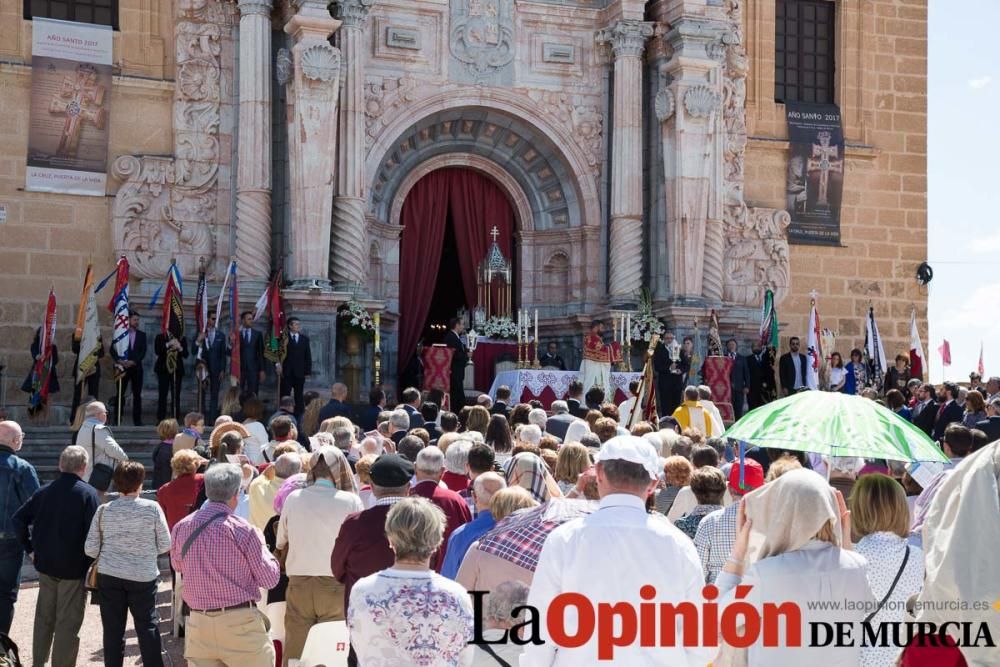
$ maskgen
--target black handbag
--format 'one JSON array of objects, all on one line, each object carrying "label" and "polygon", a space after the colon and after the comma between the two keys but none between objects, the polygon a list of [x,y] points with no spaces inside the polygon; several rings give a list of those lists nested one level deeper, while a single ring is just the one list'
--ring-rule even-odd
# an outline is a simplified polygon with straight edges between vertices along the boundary
[{"label": "black handbag", "polygon": [[105,492],[110,488],[112,482],[113,468],[107,464],[101,463],[96,463],[95,459],[96,455],[96,425],[93,426],[92,433],[92,447],[91,460],[95,461],[88,483],[98,491]]}]

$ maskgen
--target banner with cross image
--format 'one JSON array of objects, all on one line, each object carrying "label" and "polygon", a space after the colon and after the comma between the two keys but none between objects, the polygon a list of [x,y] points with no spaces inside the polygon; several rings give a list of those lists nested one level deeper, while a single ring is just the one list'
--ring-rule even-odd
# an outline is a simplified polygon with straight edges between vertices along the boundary
[{"label": "banner with cross image", "polygon": [[109,130],[109,108],[111,96],[113,30],[108,26],[35,18],[32,22],[33,35],[31,100],[26,179],[26,190],[98,196],[105,196]]},{"label": "banner with cross image", "polygon": [[788,134],[790,145],[786,184],[786,206],[791,218],[788,236],[790,243],[814,245],[840,245],[840,217],[845,169],[844,156],[844,143],[840,111],[837,106],[788,102],[786,106]]}]

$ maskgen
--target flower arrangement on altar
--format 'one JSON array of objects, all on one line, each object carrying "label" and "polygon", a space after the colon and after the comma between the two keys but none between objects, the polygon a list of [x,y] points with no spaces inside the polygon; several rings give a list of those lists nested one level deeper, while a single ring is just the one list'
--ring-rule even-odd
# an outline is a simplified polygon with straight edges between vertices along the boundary
[{"label": "flower arrangement on altar", "polygon": [[630,340],[637,341],[649,342],[654,334],[662,335],[664,332],[664,328],[662,324],[655,315],[652,308],[652,301],[650,293],[647,289],[643,289],[640,296],[637,313],[633,319],[630,332]]},{"label": "flower arrangement on altar", "polygon": [[501,340],[511,340],[517,338],[517,323],[507,316],[493,316],[486,321],[482,326],[480,335],[490,339]]},{"label": "flower arrangement on altar", "polygon": [[364,334],[367,336],[373,335],[375,331],[375,324],[371,315],[360,302],[352,299],[342,304],[338,309],[338,317],[345,329]]}]

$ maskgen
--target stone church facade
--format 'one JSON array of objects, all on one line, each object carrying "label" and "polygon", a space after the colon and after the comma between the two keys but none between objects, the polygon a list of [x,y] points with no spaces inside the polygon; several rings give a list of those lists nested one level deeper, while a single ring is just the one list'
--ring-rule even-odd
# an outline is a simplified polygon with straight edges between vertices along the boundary
[{"label": "stone church facade", "polygon": [[842,110],[846,152],[840,247],[788,245],[784,190],[788,149],[784,105],[775,101],[776,5],[784,0],[343,0],[329,4],[314,0],[118,0],[108,193],[105,199],[24,192],[32,23],[21,0],[0,0],[0,203],[7,213],[0,232],[0,354],[7,359],[8,405],[29,366],[27,350],[51,283],[58,296],[63,399],[68,403],[69,338],[86,262],[103,274],[121,253],[131,260],[134,303],[146,303],[174,258],[191,286],[202,259],[217,290],[230,257],[239,261],[241,298],[251,307],[275,266],[285,268],[288,305],[314,339],[318,386],[353,364],[370,383],[370,346],[350,357],[337,346],[335,307],[353,296],[383,314],[385,369],[394,370],[394,335],[399,311],[400,213],[407,194],[421,177],[443,167],[466,167],[489,177],[507,193],[515,213],[518,275],[515,305],[540,310],[542,335],[573,347],[590,318],[635,306],[641,288],[649,288],[656,311],[684,334],[717,310],[724,335],[755,335],[764,289],[775,290],[783,335],[805,335],[811,290],[819,292],[822,323],[838,335],[838,349],[845,353],[863,342],[862,320],[873,304],[890,355],[908,348],[910,309],[915,308],[926,341],[926,295],[914,281],[916,266],[926,258],[926,0],[835,0],[835,100]]}]

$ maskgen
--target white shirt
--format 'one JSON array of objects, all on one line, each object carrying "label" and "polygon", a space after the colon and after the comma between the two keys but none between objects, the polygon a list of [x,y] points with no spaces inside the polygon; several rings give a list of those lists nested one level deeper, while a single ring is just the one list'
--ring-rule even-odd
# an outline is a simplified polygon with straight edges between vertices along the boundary
[{"label": "white shirt", "polygon": [[703,399],[699,399],[699,402],[710,415],[712,420],[712,437],[719,437],[723,435],[725,431],[724,422],[720,411],[713,401]]},{"label": "white shirt", "polygon": [[338,490],[326,480],[321,480],[308,487],[292,492],[285,501],[277,528],[277,547],[289,545],[286,563],[286,571],[289,576],[333,576],[330,563],[330,556],[342,524],[348,515],[365,509],[360,498],[352,493]]},{"label": "white shirt", "polygon": [[264,449],[270,441],[266,428],[261,422],[255,420],[244,424],[250,434],[249,438],[244,439],[244,452],[254,466],[257,466],[266,462],[263,453]]},{"label": "white shirt", "polygon": [[[902,564],[907,543],[907,539],[890,532],[876,532],[863,537],[855,546],[855,551],[868,560],[867,575],[868,581],[877,602],[881,602],[886,595]],[[872,620],[873,628],[884,622],[901,622],[905,620],[905,604],[908,599],[922,590],[924,578],[924,554],[919,547],[911,546],[906,565],[892,594],[882,609]],[[893,665],[900,649],[894,646],[884,647],[862,647],[861,663],[862,667],[880,667],[884,665]]]},{"label": "white shirt", "polygon": [[[704,578],[700,561],[692,541],[660,515],[646,513],[642,499],[628,494],[611,494],[603,498],[597,511],[585,517],[570,521],[555,529],[545,541],[533,580],[527,604],[538,608],[541,619],[545,619],[551,599],[564,592],[580,593],[596,605],[600,603],[624,602],[639,610],[641,586],[652,585],[656,590],[655,602],[677,604],[688,601],[701,605]],[[640,648],[638,638],[634,645],[615,649],[612,664],[633,667],[670,665],[674,667],[704,667],[715,656],[716,648],[691,647]],[[520,662],[521,667],[563,667],[604,664],[598,661],[596,634],[583,646],[573,649],[561,648],[553,644],[543,621],[539,631],[546,644],[526,646]],[[565,630],[570,637],[576,633],[577,621],[574,608],[568,608],[564,617]],[[682,624],[678,620],[677,636],[682,637]]]},{"label": "white shirt", "polygon": [[[857,553],[840,549],[826,542],[812,540],[799,549],[759,560],[748,568],[742,578],[724,571],[720,572],[715,582],[720,592],[718,603],[720,609],[734,600],[735,586],[739,584],[753,586],[748,595],[740,599],[761,610],[764,604],[798,603],[801,613],[801,647],[788,647],[784,622],[779,623],[777,647],[765,648],[759,641],[748,648],[748,667],[802,667],[806,665],[821,665],[825,667],[857,667],[860,662],[862,629],[860,623],[869,612],[864,611],[865,603],[876,604],[865,574],[867,563],[865,558]],[[853,647],[809,647],[810,622],[855,622],[852,636],[858,639]],[[818,601],[838,601],[851,600],[856,608],[849,610],[810,609],[809,604]]]},{"label": "white shirt", "polygon": [[793,387],[794,389],[798,389],[804,386],[802,382],[802,376],[801,359],[798,353],[791,353],[791,357],[795,372],[795,377]]},{"label": "white shirt", "polygon": [[[361,579],[353,585],[350,598],[347,619],[351,640],[361,665],[399,666],[420,664],[429,667],[454,667],[471,665],[475,647],[467,643],[473,638],[473,609],[470,596],[460,584],[431,571],[400,570],[392,567]],[[329,553],[325,556],[329,570]]]}]

